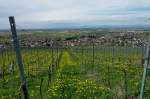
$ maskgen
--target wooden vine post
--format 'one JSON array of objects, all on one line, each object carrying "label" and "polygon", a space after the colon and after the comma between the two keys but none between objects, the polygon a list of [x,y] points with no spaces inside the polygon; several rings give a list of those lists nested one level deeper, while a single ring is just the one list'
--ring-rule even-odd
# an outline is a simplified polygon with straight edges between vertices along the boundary
[{"label": "wooden vine post", "polygon": [[19,41],[18,41],[16,29],[15,20],[13,16],[10,16],[9,19],[11,29],[13,41],[14,47],[15,53],[16,51],[16,56],[19,68],[20,77],[22,85],[21,83],[22,92],[23,90],[24,99],[29,99],[28,88],[27,89],[27,84],[24,72],[23,62],[22,61],[22,57],[20,51]]},{"label": "wooden vine post", "polygon": [[55,70],[54,61],[54,52],[53,43],[55,42],[51,41],[51,82],[53,79]]}]

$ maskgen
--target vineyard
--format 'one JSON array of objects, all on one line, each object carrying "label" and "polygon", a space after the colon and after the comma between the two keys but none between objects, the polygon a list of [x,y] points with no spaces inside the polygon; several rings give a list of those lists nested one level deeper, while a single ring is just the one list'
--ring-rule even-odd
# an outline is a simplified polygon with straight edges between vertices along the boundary
[{"label": "vineyard", "polygon": [[[143,64],[142,60],[145,55],[146,48],[142,47],[130,47],[98,46],[92,45],[90,46],[63,47],[54,47],[46,48],[48,47],[41,48],[43,47],[37,48],[21,48],[22,58],[23,56],[23,61],[29,92],[31,99],[91,99],[137,99],[139,96],[141,85],[141,81],[143,70]],[[11,98],[22,99],[21,84],[19,77],[18,68],[16,61],[16,57],[14,52],[12,48],[6,48],[0,50],[0,66],[1,70],[0,87],[0,98],[5,99],[9,99]],[[149,83],[148,83],[145,91],[145,95],[146,99],[150,99],[149,90]]]},{"label": "vineyard", "polygon": [[150,99],[150,0],[0,0],[0,99]]},{"label": "vineyard", "polygon": [[[17,35],[15,24],[14,17],[10,17],[10,23],[12,35],[8,34],[0,35],[0,99],[24,99],[29,99],[29,97],[32,99],[139,99],[137,98],[144,99],[142,98],[149,99],[150,97],[149,93],[150,91],[150,83],[146,83],[142,81],[146,81],[150,79],[149,73],[146,73],[146,69],[148,69],[149,59],[149,49],[147,41],[147,32],[132,32],[122,33],[118,34],[112,31],[107,33],[103,31],[93,30],[79,30],[57,31],[57,35],[52,30],[52,33],[42,33],[40,30],[40,33],[24,33]],[[70,32],[74,32],[71,35]]]}]

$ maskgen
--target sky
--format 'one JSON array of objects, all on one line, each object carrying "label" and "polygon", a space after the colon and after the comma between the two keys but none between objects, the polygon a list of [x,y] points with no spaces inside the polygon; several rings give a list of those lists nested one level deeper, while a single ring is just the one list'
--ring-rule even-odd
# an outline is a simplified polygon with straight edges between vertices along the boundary
[{"label": "sky", "polygon": [[10,28],[8,18],[10,16],[15,16],[16,24],[17,28],[23,29],[26,28],[48,28],[65,27],[88,26],[109,25],[150,25],[150,0],[0,0],[0,29],[8,29]]}]

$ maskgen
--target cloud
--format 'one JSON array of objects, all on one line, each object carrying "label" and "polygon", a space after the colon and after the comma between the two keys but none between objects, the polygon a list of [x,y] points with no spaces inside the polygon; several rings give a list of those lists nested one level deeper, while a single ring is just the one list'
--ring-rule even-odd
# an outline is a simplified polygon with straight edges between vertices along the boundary
[{"label": "cloud", "polygon": [[73,24],[82,24],[109,24],[121,24],[119,25],[126,24],[143,24],[141,25],[149,24],[146,19],[149,19],[150,13],[149,15],[150,5],[150,1],[148,0],[20,0],[0,0],[0,23],[4,23],[0,25],[1,29],[5,28],[9,28],[8,17],[8,16],[12,15],[15,16],[18,27],[20,26],[20,28],[24,28],[28,27],[28,23],[30,28],[41,28],[45,27],[50,24],[57,23],[69,23],[70,26],[71,22]]}]

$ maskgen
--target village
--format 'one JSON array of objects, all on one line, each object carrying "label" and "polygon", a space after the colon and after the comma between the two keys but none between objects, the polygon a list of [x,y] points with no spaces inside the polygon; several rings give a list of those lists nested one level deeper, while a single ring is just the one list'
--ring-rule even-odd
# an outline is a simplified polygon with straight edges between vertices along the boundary
[{"label": "village", "polygon": [[[60,46],[58,45],[65,46],[86,46],[90,45],[101,46],[105,45],[106,46],[130,46],[134,47],[139,46],[146,46],[147,43],[146,38],[147,33],[143,31],[136,31],[118,32],[111,32],[107,31],[110,32],[105,34],[107,35],[98,36],[100,35],[90,33],[83,35],[77,37],[76,35],[74,36],[75,35],[68,37],[61,38],[59,37],[51,38],[50,36],[38,37],[35,38],[32,34],[29,35],[25,34],[22,36],[23,35],[19,35],[19,40],[21,48],[22,47],[48,47],[53,45],[54,46]],[[0,48],[3,48],[7,47],[12,46],[12,40],[10,38],[12,37],[8,37],[5,41],[0,41]]]}]

